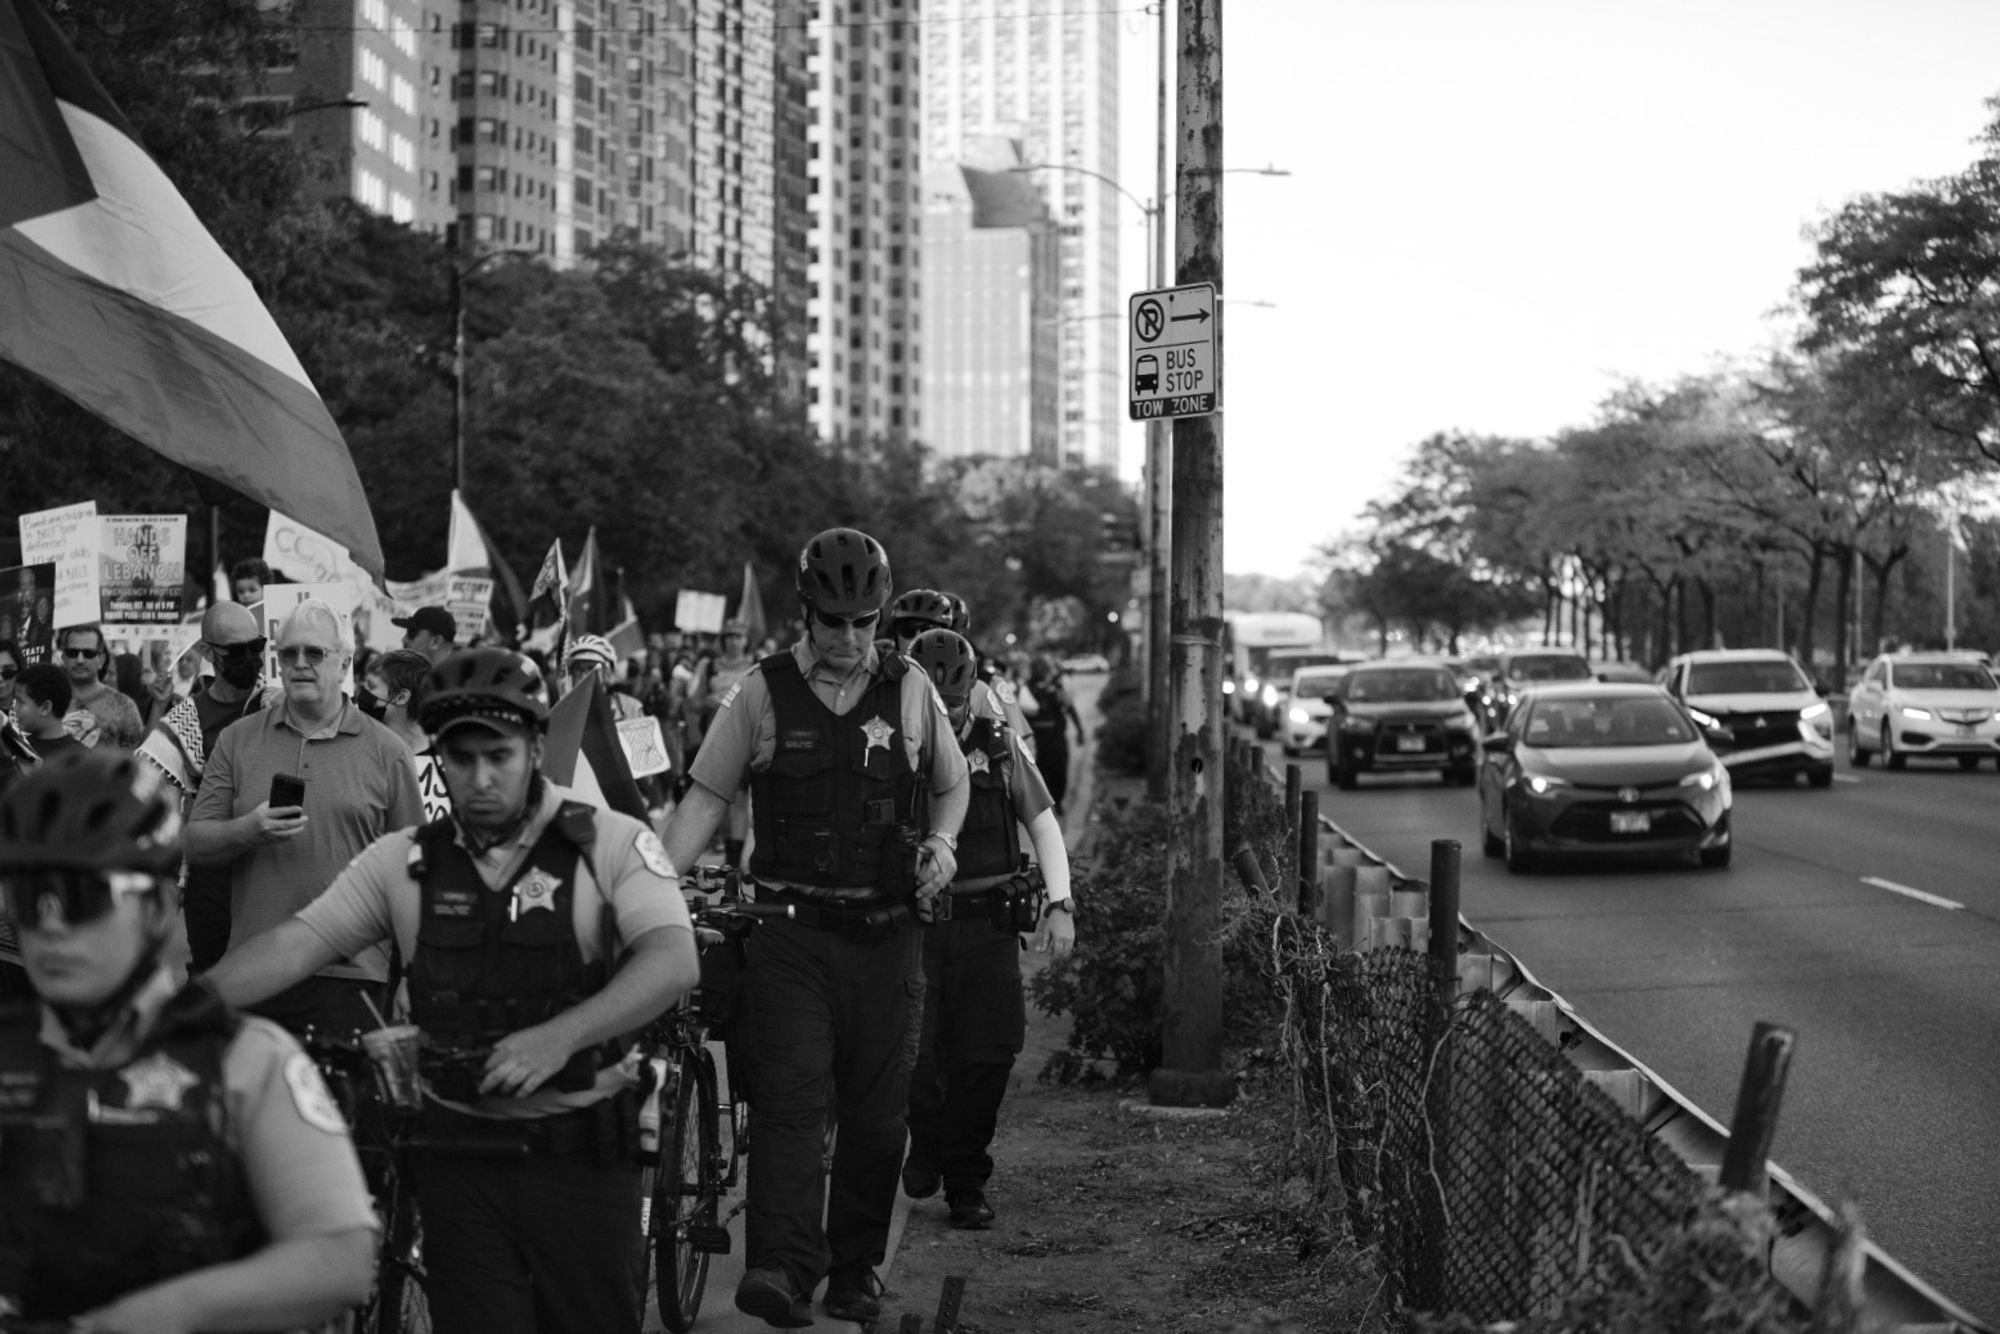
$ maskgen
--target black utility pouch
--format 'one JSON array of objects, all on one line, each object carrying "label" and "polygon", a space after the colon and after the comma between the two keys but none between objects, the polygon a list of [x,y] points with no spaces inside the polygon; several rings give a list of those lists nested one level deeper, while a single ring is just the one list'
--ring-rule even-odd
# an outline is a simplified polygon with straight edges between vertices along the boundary
[{"label": "black utility pouch", "polygon": [[901,825],[891,828],[884,836],[881,849],[880,889],[891,898],[900,901],[915,899],[919,880],[918,869],[921,841],[913,829]]},{"label": "black utility pouch", "polygon": [[1047,896],[1039,868],[1032,868],[1016,875],[1008,884],[1012,929],[1018,932],[1032,932],[1038,928]]}]

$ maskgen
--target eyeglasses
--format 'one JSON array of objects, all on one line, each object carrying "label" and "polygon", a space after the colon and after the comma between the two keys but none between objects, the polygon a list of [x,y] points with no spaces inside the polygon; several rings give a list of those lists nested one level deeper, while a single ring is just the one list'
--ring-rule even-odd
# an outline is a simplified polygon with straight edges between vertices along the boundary
[{"label": "eyeglasses", "polygon": [[158,889],[158,881],[152,876],[130,872],[105,872],[76,868],[41,868],[0,876],[0,903],[18,926],[33,929],[42,921],[45,901],[54,901],[66,925],[79,926],[94,922],[109,913],[117,896],[153,892]]},{"label": "eyeglasses", "polygon": [[866,629],[874,626],[880,618],[881,614],[879,610],[846,617],[831,615],[814,609],[813,615],[818,622],[830,629],[838,630],[851,628],[858,629]]},{"label": "eyeglasses", "polygon": [[335,651],[326,647],[315,645],[280,647],[277,651],[277,657],[284,665],[296,665],[302,660],[309,665],[316,667],[322,664]]},{"label": "eyeglasses", "polygon": [[89,660],[98,658],[102,651],[98,649],[89,649],[69,647],[65,647],[61,650],[64,657],[69,658],[79,658]]},{"label": "eyeglasses", "polygon": [[18,666],[10,664],[5,666],[0,666],[0,680],[13,680],[19,675],[20,669]]},{"label": "eyeglasses", "polygon": [[211,654],[220,659],[238,661],[262,656],[267,646],[267,638],[259,637],[242,643],[225,645],[204,641],[204,645]]}]

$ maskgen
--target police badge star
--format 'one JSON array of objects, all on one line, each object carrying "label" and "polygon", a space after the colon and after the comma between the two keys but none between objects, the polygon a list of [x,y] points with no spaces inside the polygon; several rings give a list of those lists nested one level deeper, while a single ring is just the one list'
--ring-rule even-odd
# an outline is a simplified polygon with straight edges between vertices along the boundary
[{"label": "police badge star", "polygon": [[127,1085],[126,1108],[131,1109],[154,1107],[170,1110],[180,1110],[186,1092],[201,1081],[193,1072],[161,1052],[124,1067],[119,1073]]},{"label": "police badge star", "polygon": [[888,750],[896,729],[878,715],[861,726],[860,730],[864,733],[867,743],[864,753],[878,747]]},{"label": "police badge star", "polygon": [[517,918],[525,913],[538,909],[554,912],[554,897],[559,883],[555,877],[541,868],[533,868],[515,886],[512,908],[512,915]]},{"label": "police badge star", "polygon": [[969,771],[976,773],[990,772],[990,761],[987,752],[982,749],[977,749],[966,755]]}]

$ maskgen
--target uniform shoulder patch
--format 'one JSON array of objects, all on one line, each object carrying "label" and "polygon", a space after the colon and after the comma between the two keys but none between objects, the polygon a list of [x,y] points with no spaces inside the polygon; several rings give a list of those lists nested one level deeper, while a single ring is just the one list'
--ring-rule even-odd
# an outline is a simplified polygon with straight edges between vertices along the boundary
[{"label": "uniform shoulder patch", "polygon": [[635,839],[634,850],[640,859],[651,872],[665,879],[675,879],[674,871],[659,839],[651,830],[642,830]]},{"label": "uniform shoulder patch", "polygon": [[302,1121],[327,1134],[345,1135],[348,1128],[317,1067],[309,1056],[302,1052],[295,1052],[286,1059],[284,1075],[294,1106]]},{"label": "uniform shoulder patch", "polygon": [[740,681],[731,685],[718,704],[718,708],[726,708],[730,707],[742,691],[742,685]]},{"label": "uniform shoulder patch", "polygon": [[1004,680],[996,680],[992,686],[995,695],[1005,704],[1012,705],[1017,703],[1015,690],[1011,683]]}]

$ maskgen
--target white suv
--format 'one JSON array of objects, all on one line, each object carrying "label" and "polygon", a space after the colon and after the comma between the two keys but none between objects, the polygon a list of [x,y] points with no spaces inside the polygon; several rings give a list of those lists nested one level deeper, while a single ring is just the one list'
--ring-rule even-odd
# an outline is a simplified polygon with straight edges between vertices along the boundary
[{"label": "white suv", "polygon": [[1955,758],[1962,769],[1976,769],[1982,757],[1992,757],[2000,765],[2000,684],[1980,661],[1969,655],[1946,653],[1912,653],[1877,657],[1850,694],[1846,740],[1849,760],[1856,767],[1865,766],[1878,748],[1888,769],[1901,769],[1911,755]]},{"label": "white suv", "polygon": [[1673,658],[1661,674],[1662,683],[1688,710],[1693,719],[1710,732],[1710,745],[1735,778],[1790,778],[1803,773],[1812,787],[1825,788],[1832,784],[1834,751],[1832,711],[1807,675],[1786,652],[1771,649],[1701,650]]}]

